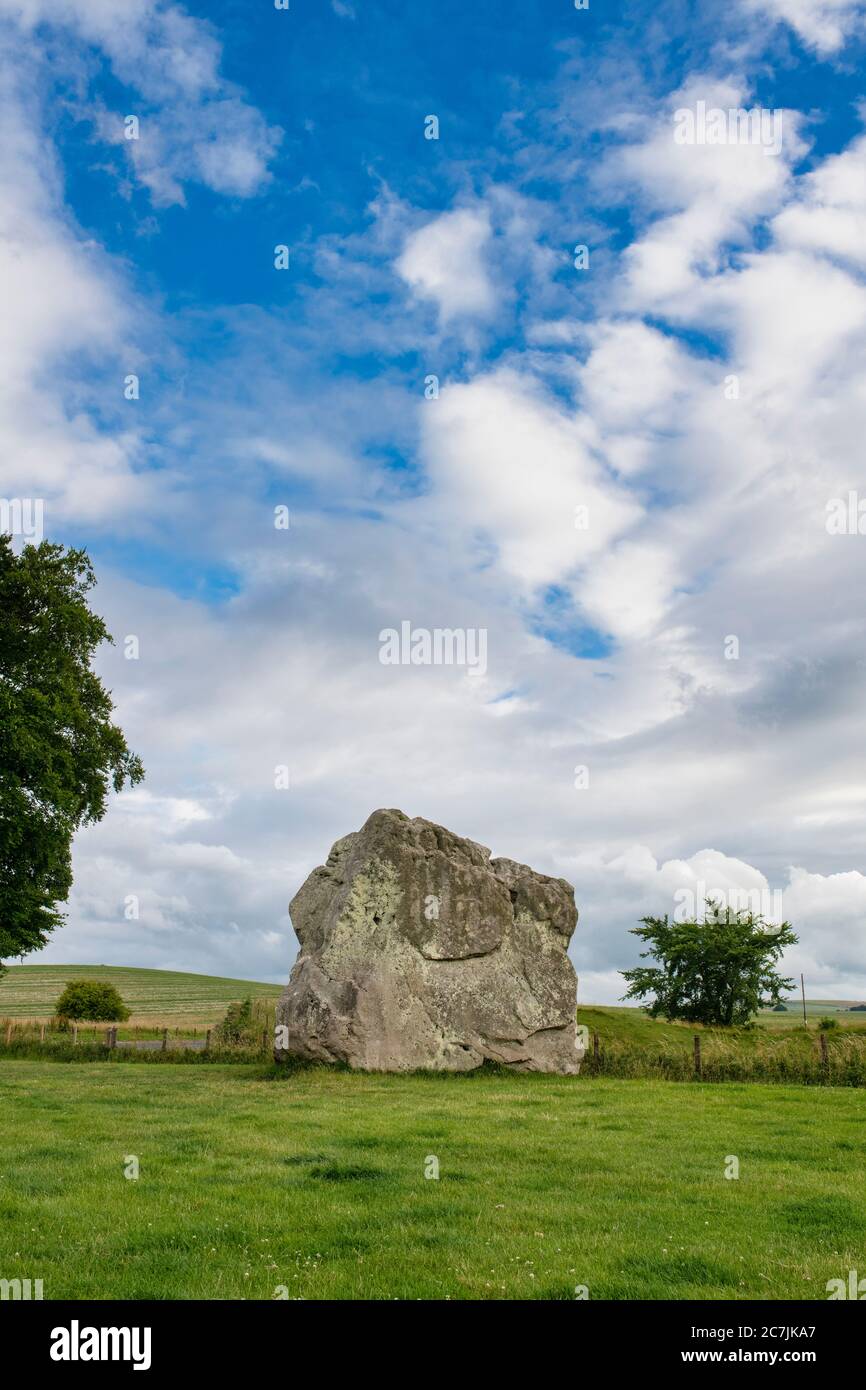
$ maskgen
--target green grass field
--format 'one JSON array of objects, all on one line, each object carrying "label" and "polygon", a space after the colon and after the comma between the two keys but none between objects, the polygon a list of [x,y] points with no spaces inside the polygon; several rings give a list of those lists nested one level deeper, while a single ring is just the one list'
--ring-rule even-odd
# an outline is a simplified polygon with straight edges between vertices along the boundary
[{"label": "green grass field", "polygon": [[[20,1061],[0,1063],[0,1278],[43,1278],[45,1298],[273,1298],[281,1285],[291,1298],[572,1298],[579,1284],[595,1299],[825,1299],[827,1280],[866,1267],[866,1096],[862,1091],[752,1085],[700,1085],[488,1074],[470,1077],[369,1075],[313,1069],[273,1079],[265,1066],[170,1067],[54,1065]],[[123,1177],[128,1155],[139,1157],[139,1180]],[[723,1176],[730,1154],[739,1157],[739,1180]],[[439,1160],[440,1180],[424,1179],[430,1155]]]},{"label": "green grass field", "polygon": [[68,980],[88,978],[108,981],[117,988],[132,1014],[130,1024],[164,1022],[166,1026],[199,1027],[215,1023],[224,1016],[228,1002],[246,997],[276,999],[281,991],[279,985],[169,971],[90,965],[12,965],[0,979],[0,1018],[44,1018],[53,1015],[55,1004]]}]

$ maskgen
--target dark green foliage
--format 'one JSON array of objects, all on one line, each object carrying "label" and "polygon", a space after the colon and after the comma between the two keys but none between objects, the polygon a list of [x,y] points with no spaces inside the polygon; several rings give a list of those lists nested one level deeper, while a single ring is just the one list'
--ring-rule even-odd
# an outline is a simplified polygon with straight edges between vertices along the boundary
[{"label": "dark green foliage", "polygon": [[704,921],[669,922],[668,918],[641,918],[643,925],[632,931],[650,947],[640,955],[658,960],[659,966],[639,967],[622,972],[629,985],[625,999],[653,999],[646,1009],[650,1016],[726,1026],[746,1024],[759,1008],[781,1002],[780,996],[792,988],[792,981],[779,976],[774,967],[784,949],[798,941],[789,923],[771,926],[750,911],[736,910],[708,901]]},{"label": "dark green foliage", "polygon": [[70,847],[75,830],[103,818],[109,789],[139,782],[144,775],[141,761],[129,751],[121,730],[111,722],[112,698],[89,666],[100,643],[112,640],[102,619],[90,611],[86,597],[96,580],[87,553],[47,542],[27,546],[16,556],[9,536],[0,534],[0,869],[0,960],[39,949],[64,918],[59,907],[67,898],[72,880]]},{"label": "dark green foliage", "polygon": [[117,990],[110,984],[95,980],[78,980],[69,982],[57,1002],[56,1013],[59,1018],[77,1020],[100,1021],[126,1021],[130,1014]]},{"label": "dark green foliage", "polygon": [[216,1029],[216,1036],[219,1042],[229,1045],[238,1045],[251,1041],[254,1029],[252,999],[248,997],[242,1001],[237,1001],[229,1005],[226,1016]]},{"label": "dark green foliage", "polygon": [[820,1032],[826,1032],[838,1029],[839,1025],[838,1020],[828,1016],[824,1016],[819,1021],[818,1027]]}]

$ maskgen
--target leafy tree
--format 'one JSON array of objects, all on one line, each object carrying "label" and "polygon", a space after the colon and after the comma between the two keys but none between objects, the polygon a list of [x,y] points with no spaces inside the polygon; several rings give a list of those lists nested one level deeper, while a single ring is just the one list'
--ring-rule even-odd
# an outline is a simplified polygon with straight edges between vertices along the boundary
[{"label": "leafy tree", "polygon": [[56,1016],[65,1019],[99,1021],[125,1021],[131,1016],[117,990],[111,983],[95,980],[78,980],[68,982],[55,1007]]},{"label": "leafy tree", "polygon": [[622,972],[629,985],[625,999],[642,999],[653,995],[648,1011],[651,1016],[728,1026],[746,1024],[759,1008],[781,1002],[780,996],[791,990],[794,981],[780,977],[774,967],[785,948],[798,940],[788,922],[772,926],[751,912],[726,908],[708,899],[704,921],[669,922],[668,918],[641,918],[643,925],[632,930],[651,948],[640,955],[660,962],[655,966],[642,966]]},{"label": "leafy tree", "polygon": [[0,536],[0,883],[0,957],[22,956],[44,945],[51,932],[64,920],[59,906],[66,901],[72,881],[71,844],[75,830],[104,817],[109,788],[138,783],[145,775],[140,759],[129,751],[122,731],[111,722],[112,698],[89,665],[100,643],[112,640],[102,619],[90,610],[86,596],[96,581],[87,552],[43,541],[14,554],[8,534]]},{"label": "leafy tree", "polygon": [[217,1027],[216,1034],[219,1041],[226,1044],[240,1044],[251,1039],[253,1027],[253,1011],[251,998],[248,997],[242,1001],[237,1001],[230,1004],[225,1017]]}]

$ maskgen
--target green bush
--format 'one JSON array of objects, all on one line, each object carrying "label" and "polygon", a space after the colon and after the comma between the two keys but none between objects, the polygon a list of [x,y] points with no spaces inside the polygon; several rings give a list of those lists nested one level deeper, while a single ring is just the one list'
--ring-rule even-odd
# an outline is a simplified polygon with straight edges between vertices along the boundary
[{"label": "green bush", "polygon": [[216,1028],[216,1037],[219,1042],[228,1045],[237,1045],[252,1041],[254,1030],[252,999],[248,997],[244,1000],[231,1003],[223,1020]]},{"label": "green bush", "polygon": [[96,1021],[125,1021],[131,1016],[114,985],[96,980],[78,980],[68,982],[55,1007],[56,1014],[64,1019]]},{"label": "green bush", "polygon": [[828,1016],[824,1016],[819,1021],[818,1027],[821,1032],[828,1032],[839,1028],[839,1024],[837,1019]]}]

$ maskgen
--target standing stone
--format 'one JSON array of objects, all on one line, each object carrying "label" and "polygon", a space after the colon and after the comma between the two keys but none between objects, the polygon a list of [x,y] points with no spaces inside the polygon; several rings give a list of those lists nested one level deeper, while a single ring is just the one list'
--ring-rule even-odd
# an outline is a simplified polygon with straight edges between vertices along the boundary
[{"label": "standing stone", "polygon": [[377,810],[360,830],[336,841],[324,866],[314,869],[291,903],[289,912],[302,949],[277,1007],[276,1059],[294,1056],[376,1070],[471,1070],[489,1059],[523,1071],[577,1073],[584,1052],[576,1037],[576,976],[566,951],[578,918],[571,885],[506,859],[491,859],[488,849],[421,818],[411,819],[398,810]]}]

